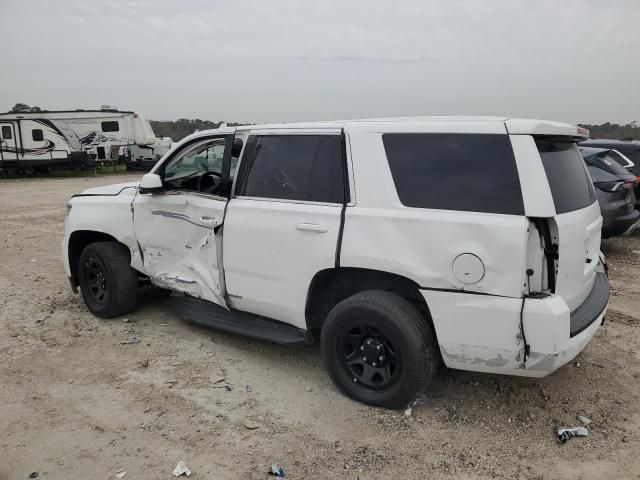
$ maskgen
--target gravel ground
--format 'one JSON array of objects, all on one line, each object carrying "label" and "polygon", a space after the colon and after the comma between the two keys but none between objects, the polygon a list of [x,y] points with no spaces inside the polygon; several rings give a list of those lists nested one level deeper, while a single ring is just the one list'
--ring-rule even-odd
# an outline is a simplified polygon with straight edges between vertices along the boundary
[{"label": "gravel ground", "polygon": [[[364,406],[339,395],[323,371],[318,347],[288,348],[194,326],[175,318],[151,291],[144,292],[138,310],[124,318],[103,321],[88,314],[80,297],[70,291],[62,266],[60,250],[66,199],[85,188],[134,179],[140,176],[0,181],[0,403],[0,479],[26,479],[32,471],[47,479],[111,479],[124,470],[128,479],[169,479],[177,461],[184,460],[196,479],[265,479],[272,462],[285,467],[288,478],[338,479],[445,478],[640,478],[640,358],[638,352],[640,313],[640,234],[602,242],[609,261],[614,292],[606,325],[581,355],[549,377],[536,380],[443,370],[437,377],[425,405],[414,408],[411,415]],[[590,435],[558,446],[553,433],[557,425],[579,425],[577,414],[591,418]],[[135,334],[142,343],[122,343]]]}]

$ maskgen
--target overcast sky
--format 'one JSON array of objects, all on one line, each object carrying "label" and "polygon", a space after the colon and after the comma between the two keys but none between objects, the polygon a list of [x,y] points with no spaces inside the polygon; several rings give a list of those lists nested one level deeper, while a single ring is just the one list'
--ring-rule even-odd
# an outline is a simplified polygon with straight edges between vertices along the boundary
[{"label": "overcast sky", "polygon": [[50,109],[96,108],[104,103],[143,112],[151,119],[200,118],[214,120],[264,122],[439,114],[481,114],[535,117],[587,123],[640,121],[640,0],[495,0],[423,1],[276,0],[262,1],[224,0],[177,1],[65,0],[48,1],[0,0],[0,111],[8,111],[17,101]]}]

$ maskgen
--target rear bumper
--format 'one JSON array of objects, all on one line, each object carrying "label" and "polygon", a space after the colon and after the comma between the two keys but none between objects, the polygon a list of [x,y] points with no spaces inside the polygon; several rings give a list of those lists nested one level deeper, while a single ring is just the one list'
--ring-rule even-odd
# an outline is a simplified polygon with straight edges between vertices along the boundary
[{"label": "rear bumper", "polygon": [[520,311],[522,299],[426,290],[421,291],[429,307],[444,362],[450,368],[482,372],[533,377],[542,377],[548,375],[574,358],[588,344],[602,324],[609,298],[609,285],[605,272],[599,272],[591,293],[582,305],[572,313],[559,295],[553,295],[542,298],[526,298],[523,313],[523,326],[530,352],[523,365],[523,346],[520,333]]}]

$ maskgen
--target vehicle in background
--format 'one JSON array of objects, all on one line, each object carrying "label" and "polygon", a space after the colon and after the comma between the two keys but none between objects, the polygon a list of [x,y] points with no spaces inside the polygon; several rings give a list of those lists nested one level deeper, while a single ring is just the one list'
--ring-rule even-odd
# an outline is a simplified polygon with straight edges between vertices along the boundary
[{"label": "vehicle in background", "polygon": [[64,121],[57,119],[48,119],[30,115],[26,118],[23,112],[0,114],[0,170],[31,174],[38,172],[47,172],[58,166],[62,166],[66,168],[79,168],[89,161],[88,155],[84,152],[79,138],[76,134]]},{"label": "vehicle in background", "polygon": [[169,137],[156,138],[156,142],[150,145],[133,145],[122,148],[120,155],[126,165],[127,170],[141,170],[148,171],[172,148],[173,140]]},{"label": "vehicle in background", "polygon": [[118,162],[120,146],[131,145],[151,145],[157,140],[149,123],[142,114],[131,111],[121,111],[104,105],[100,110],[80,110],[58,111],[25,112],[0,114],[0,122],[4,121],[4,118],[18,118],[22,120],[29,120],[45,122],[56,124],[64,123],[79,139],[83,151],[96,162]]},{"label": "vehicle in background", "polygon": [[586,147],[579,147],[596,189],[596,194],[603,219],[602,234],[603,238],[619,235],[629,234],[638,227],[640,220],[640,212],[634,208],[636,200],[634,190],[638,182],[636,177],[616,161],[612,155],[613,151],[609,149]]},{"label": "vehicle in background", "polygon": [[[640,208],[640,141],[634,140],[593,139],[592,139],[579,143],[579,146],[612,149],[621,154],[629,161],[635,165],[629,166],[623,165],[631,171],[636,177],[638,184],[635,188],[636,208]],[[613,155],[614,160],[618,161],[617,156]]]},{"label": "vehicle in background", "polygon": [[545,376],[573,359],[600,329],[611,291],[600,250],[602,218],[591,179],[575,142],[585,138],[575,126],[547,121],[490,117],[420,117],[410,118],[227,127],[199,132],[180,141],[141,181],[90,189],[68,201],[62,253],[72,288],[80,291],[90,312],[107,319],[134,310],[140,280],[176,292],[169,300],[185,319],[222,329],[285,344],[319,340],[326,370],[339,389],[356,400],[383,407],[406,408],[429,384],[441,359],[449,368],[532,377]]}]

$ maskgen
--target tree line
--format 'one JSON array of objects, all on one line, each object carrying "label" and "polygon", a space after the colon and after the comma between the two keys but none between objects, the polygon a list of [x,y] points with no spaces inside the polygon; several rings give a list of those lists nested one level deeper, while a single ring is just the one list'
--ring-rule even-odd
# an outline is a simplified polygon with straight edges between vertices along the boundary
[{"label": "tree line", "polygon": [[[221,121],[220,122],[197,119],[179,119],[175,121],[162,121],[150,120],[150,123],[157,137],[170,137],[176,142],[198,130],[214,129],[225,123]],[[626,139],[636,139],[640,140],[640,126],[636,120],[626,124],[621,124],[606,122],[602,124],[578,124],[582,127],[589,129],[591,138]],[[32,107],[23,103],[17,103],[11,110],[11,112],[47,112],[36,105]],[[228,126],[247,125],[240,123],[227,123]]]}]

